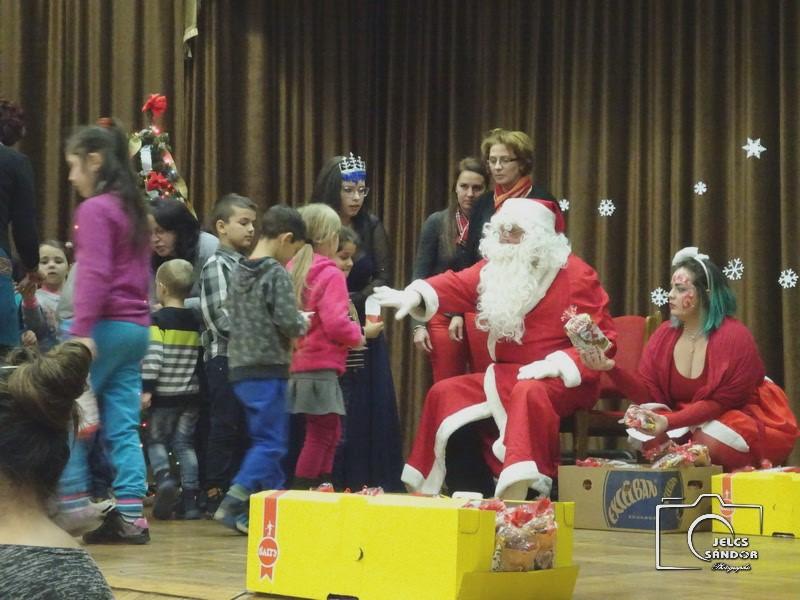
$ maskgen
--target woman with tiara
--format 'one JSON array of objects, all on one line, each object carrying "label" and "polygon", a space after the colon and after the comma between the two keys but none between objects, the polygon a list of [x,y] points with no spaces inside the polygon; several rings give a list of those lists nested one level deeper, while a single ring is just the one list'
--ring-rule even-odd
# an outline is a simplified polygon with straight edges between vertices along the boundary
[{"label": "woman with tiara", "polygon": [[[381,486],[386,491],[403,491],[400,475],[403,466],[399,422],[386,339],[382,333],[376,337],[368,340],[364,368],[347,371],[340,380],[345,400],[347,415],[343,424],[343,432],[334,467],[334,483],[339,487],[348,487],[354,490],[367,486]],[[339,215],[343,225],[354,229],[360,240],[347,281],[351,299],[363,325],[365,321],[367,299],[375,287],[390,284],[392,279],[387,234],[380,220],[363,207],[369,192],[366,182],[366,166],[364,160],[351,154],[347,157],[336,156],[327,161],[317,177],[311,201],[329,204]]]}]

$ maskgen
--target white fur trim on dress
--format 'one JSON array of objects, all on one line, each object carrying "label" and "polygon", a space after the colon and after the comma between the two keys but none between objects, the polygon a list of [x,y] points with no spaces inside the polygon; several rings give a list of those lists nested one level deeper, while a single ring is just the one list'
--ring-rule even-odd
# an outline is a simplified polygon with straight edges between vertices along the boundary
[{"label": "white fur trim on dress", "polygon": [[739,452],[746,453],[750,451],[750,447],[741,435],[733,429],[725,424],[717,420],[712,420],[701,425],[699,429],[711,437]]},{"label": "white fur trim on dress", "polygon": [[579,386],[582,380],[579,370],[574,361],[566,352],[560,351],[556,351],[546,356],[545,360],[550,361],[557,365],[560,371],[562,380],[566,388],[573,388]]},{"label": "white fur trim on dress", "polygon": [[502,470],[498,479],[495,492],[496,497],[511,500],[524,500],[527,493],[528,488],[533,489],[543,495],[549,496],[552,486],[552,479],[540,473],[535,461],[521,461],[508,466]]},{"label": "white fur trim on dress", "polygon": [[429,321],[438,310],[439,306],[438,294],[432,286],[422,279],[417,279],[407,286],[404,290],[418,292],[422,299],[422,306],[418,306],[410,310],[410,315],[416,320],[425,322]]},{"label": "white fur trim on dress", "polygon": [[401,475],[401,481],[405,484],[412,490],[417,491],[422,487],[425,478],[422,473],[415,468],[408,464],[405,464]]},{"label": "white fur trim on dress", "polygon": [[[426,494],[438,494],[444,482],[446,471],[445,453],[447,444],[451,435],[464,425],[490,417],[491,413],[486,402],[482,402],[462,409],[446,417],[441,423],[436,433],[434,447],[434,462],[426,479],[419,471],[408,465],[404,468],[401,478],[402,481],[410,486],[412,490]],[[419,477],[415,477],[414,473],[418,473]]]},{"label": "white fur trim on dress", "polygon": [[507,413],[501,401],[496,382],[495,371],[495,365],[491,364],[486,370],[483,383],[486,400],[493,419],[499,430],[499,434],[492,446],[492,450],[495,456],[502,462],[505,460],[505,447],[503,443],[507,421]]}]

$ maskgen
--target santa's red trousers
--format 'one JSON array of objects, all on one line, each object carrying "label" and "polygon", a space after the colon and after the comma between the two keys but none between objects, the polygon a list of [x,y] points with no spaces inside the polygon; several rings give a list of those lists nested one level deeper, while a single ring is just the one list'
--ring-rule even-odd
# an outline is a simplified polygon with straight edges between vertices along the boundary
[{"label": "santa's red trousers", "polygon": [[[517,381],[516,374],[520,365],[495,365],[495,377],[500,398],[507,417],[504,436],[505,456],[503,461],[489,460],[496,476],[499,466],[503,469],[522,461],[534,461],[540,473],[555,478],[560,456],[559,426],[561,417],[572,414],[576,409],[593,406],[595,395],[587,386],[566,389],[560,378]],[[442,438],[450,427],[444,421],[450,417],[450,425],[455,422],[463,425],[474,420],[476,406],[486,401],[484,389],[484,374],[479,373],[457,377],[434,384],[427,395],[419,428],[407,463],[427,478],[436,462],[438,468],[442,468],[446,440]]]}]

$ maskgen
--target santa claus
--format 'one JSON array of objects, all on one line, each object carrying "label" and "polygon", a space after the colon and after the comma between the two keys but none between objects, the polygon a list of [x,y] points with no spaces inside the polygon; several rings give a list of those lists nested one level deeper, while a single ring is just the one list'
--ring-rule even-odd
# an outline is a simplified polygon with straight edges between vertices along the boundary
[{"label": "santa claus", "polygon": [[530,489],[548,496],[560,457],[559,421],[579,408],[592,408],[597,398],[598,372],[585,368],[563,329],[565,320],[575,313],[587,313],[613,343],[616,336],[607,308],[608,298],[593,269],[572,253],[554,206],[530,199],[508,199],[486,226],[480,248],[484,260],[459,273],[447,272],[425,280],[416,280],[402,291],[384,287],[375,289],[376,299],[383,305],[397,308],[396,319],[409,313],[424,322],[438,312],[453,313],[477,312],[476,325],[488,333],[489,352],[493,361],[486,372],[455,377],[436,383],[427,394],[417,435],[401,478],[410,490],[433,494],[440,492],[445,476],[445,454],[450,436],[469,423],[492,418],[499,433],[490,448],[495,460],[489,460],[496,479],[495,496],[510,499],[524,499]]}]

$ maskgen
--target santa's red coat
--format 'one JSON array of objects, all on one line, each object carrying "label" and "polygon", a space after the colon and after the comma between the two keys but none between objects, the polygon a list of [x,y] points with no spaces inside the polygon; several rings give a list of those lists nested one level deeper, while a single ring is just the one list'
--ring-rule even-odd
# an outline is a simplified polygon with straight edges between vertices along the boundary
[{"label": "santa's red coat", "polygon": [[[493,418],[500,433],[492,448],[500,466],[496,491],[498,496],[508,497],[523,496],[528,487],[547,494],[559,460],[559,420],[579,408],[591,408],[596,401],[598,373],[584,367],[564,330],[564,317],[570,313],[587,313],[613,343],[617,337],[608,310],[608,297],[593,269],[577,256],[570,255],[566,266],[558,272],[543,296],[525,316],[525,330],[521,343],[501,339],[489,349],[495,360],[485,373],[460,376],[437,382],[427,395],[419,428],[402,479],[412,489],[426,493],[438,493],[444,481],[446,445],[451,434],[468,423],[488,418]],[[437,312],[468,313],[476,310],[480,272],[486,261],[481,261],[472,267],[457,273],[449,272],[424,280],[415,281],[408,287],[421,293],[425,305],[413,314],[417,319],[426,320]],[[521,366],[544,358],[557,364],[565,376],[538,380],[517,380],[517,374]]]}]

